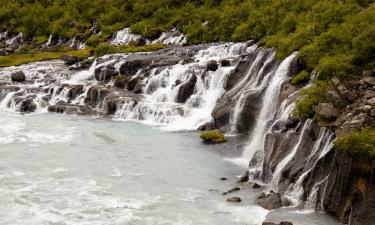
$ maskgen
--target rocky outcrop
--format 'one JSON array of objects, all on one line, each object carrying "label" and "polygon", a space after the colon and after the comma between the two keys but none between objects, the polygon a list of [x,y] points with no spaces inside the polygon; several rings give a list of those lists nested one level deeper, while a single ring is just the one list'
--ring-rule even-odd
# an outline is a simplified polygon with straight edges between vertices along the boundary
[{"label": "rocky outcrop", "polygon": [[186,102],[187,98],[188,100],[192,94],[193,94],[195,85],[196,85],[197,79],[197,77],[193,74],[191,78],[185,83],[180,86],[178,91],[177,98],[177,102],[182,103]]},{"label": "rocky outcrop", "polygon": [[94,76],[95,74],[95,79],[98,81],[108,81],[115,77],[119,74],[115,67],[111,65],[107,65],[95,69]]},{"label": "rocky outcrop", "polygon": [[279,208],[283,206],[281,199],[281,195],[278,193],[274,193],[273,192],[266,194],[267,193],[262,193],[261,195],[257,197],[257,201],[256,201],[258,205],[268,210],[271,210]]}]

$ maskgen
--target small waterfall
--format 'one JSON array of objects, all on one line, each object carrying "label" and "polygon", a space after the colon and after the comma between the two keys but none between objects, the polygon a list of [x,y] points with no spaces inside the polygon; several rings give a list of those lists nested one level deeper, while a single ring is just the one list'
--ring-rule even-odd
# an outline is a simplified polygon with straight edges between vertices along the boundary
[{"label": "small waterfall", "polygon": [[43,46],[46,47],[50,46],[50,43],[51,45],[53,35],[51,35],[53,34],[49,35],[49,37],[47,41]]},{"label": "small waterfall", "polygon": [[303,127],[300,135],[298,141],[291,151],[277,166],[274,172],[273,178],[272,179],[270,183],[270,187],[275,191],[278,191],[278,185],[280,178],[282,172],[285,167],[293,158],[298,150],[304,142],[306,138],[306,137],[310,132],[311,126],[312,124],[312,120],[308,119],[305,123]]},{"label": "small waterfall", "polygon": [[4,32],[0,32],[0,40],[7,39],[8,37],[8,32],[6,31]]},{"label": "small waterfall", "polygon": [[294,53],[285,59],[279,66],[272,78],[266,90],[262,100],[262,106],[254,128],[250,136],[250,141],[245,148],[245,150],[242,157],[247,161],[251,159],[256,151],[261,150],[264,148],[265,135],[268,129],[268,124],[273,118],[275,114],[277,107],[278,98],[280,91],[281,86],[288,78],[289,68],[291,64],[296,58],[296,53]]},{"label": "small waterfall", "polygon": [[113,40],[110,42],[115,45],[128,44],[131,42],[135,42],[141,39],[142,37],[142,36],[137,34],[133,34],[130,29],[131,28],[125,28],[121,30],[116,32],[114,35]]},{"label": "small waterfall", "polygon": [[71,48],[75,48],[74,47],[76,43],[76,37],[74,37],[69,43],[69,47]]},{"label": "small waterfall", "polygon": [[160,37],[152,42],[153,43],[161,43],[165,45],[182,45],[186,43],[187,41],[187,37],[175,28],[171,30],[166,32],[163,32]]},{"label": "small waterfall", "polygon": [[21,31],[18,35],[12,38],[5,41],[6,45],[11,45],[16,44],[17,41],[19,41],[23,42],[23,34]]},{"label": "small waterfall", "polygon": [[84,70],[79,72],[72,76],[70,80],[67,81],[67,83],[79,83],[83,81],[86,81],[94,76],[94,72],[97,65],[97,60],[93,60],[95,61],[93,62],[88,70]]}]

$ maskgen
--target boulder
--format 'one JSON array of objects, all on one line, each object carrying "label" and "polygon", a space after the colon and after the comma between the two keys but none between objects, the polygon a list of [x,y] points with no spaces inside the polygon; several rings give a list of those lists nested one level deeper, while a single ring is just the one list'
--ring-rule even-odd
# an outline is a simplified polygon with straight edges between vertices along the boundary
[{"label": "boulder", "polygon": [[276,209],[281,207],[283,206],[282,204],[281,195],[278,193],[271,193],[267,194],[263,193],[259,196],[258,195],[257,201],[256,201],[258,205],[268,210]]},{"label": "boulder", "polygon": [[364,77],[363,80],[366,84],[373,86],[375,86],[375,77]]},{"label": "boulder", "polygon": [[145,68],[151,64],[150,60],[145,57],[146,58],[133,59],[129,59],[122,64],[120,68],[120,73],[125,76],[131,76],[135,75],[138,71],[140,69]]},{"label": "boulder", "polygon": [[242,201],[241,198],[237,197],[230,197],[229,199],[228,197],[226,201],[229,202],[238,203]]},{"label": "boulder", "polygon": [[214,124],[213,126],[212,122],[208,122],[200,126],[199,127],[197,130],[202,131],[206,131],[213,130],[214,128]]},{"label": "boulder", "polygon": [[25,81],[26,77],[23,71],[20,71],[16,72],[12,74],[11,75],[11,80],[14,82],[21,82]]},{"label": "boulder", "polygon": [[33,112],[37,109],[37,105],[34,103],[32,98],[30,98],[23,100],[21,103],[20,108],[20,112]]},{"label": "boulder", "polygon": [[223,67],[227,67],[231,66],[231,64],[230,60],[225,59],[221,61],[221,66]]},{"label": "boulder", "polygon": [[193,76],[185,83],[181,85],[178,91],[177,98],[178,99],[176,99],[178,103],[185,103],[190,97],[193,94],[195,85],[197,81],[197,77],[195,75],[191,75]]},{"label": "boulder", "polygon": [[336,120],[340,114],[340,110],[336,108],[331,104],[329,103],[320,103],[316,108],[316,115],[321,119],[325,121],[331,122]]},{"label": "boulder", "polygon": [[135,76],[131,78],[128,83],[128,90],[132,91],[137,92],[138,89],[139,91],[140,80],[141,82],[142,78],[141,76]]},{"label": "boulder", "polygon": [[281,221],[279,225],[292,225],[294,224],[288,221],[283,221],[282,223]]},{"label": "boulder", "polygon": [[61,57],[61,61],[62,60],[64,61],[66,65],[72,65],[78,63],[80,59],[79,58],[78,56],[74,56],[65,54]]},{"label": "boulder", "polygon": [[108,65],[107,66],[103,66],[95,69],[94,74],[96,80],[101,81],[107,81],[111,79],[113,77],[117,75],[118,75],[118,73],[114,67],[115,66]]},{"label": "boulder", "polygon": [[278,224],[271,222],[263,222],[262,225],[278,225]]},{"label": "boulder", "polygon": [[211,131],[209,131],[203,132],[200,136],[202,140],[206,143],[211,144],[216,144],[226,142],[224,135],[221,131],[215,130]]},{"label": "boulder", "polygon": [[208,62],[207,66],[207,70],[212,71],[216,71],[218,69],[218,65],[217,61],[213,60],[212,60]]}]

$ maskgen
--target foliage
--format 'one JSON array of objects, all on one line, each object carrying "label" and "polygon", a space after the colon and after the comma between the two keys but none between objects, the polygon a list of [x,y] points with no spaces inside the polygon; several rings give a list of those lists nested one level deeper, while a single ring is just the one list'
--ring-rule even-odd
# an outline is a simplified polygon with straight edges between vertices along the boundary
[{"label": "foliage", "polygon": [[365,128],[358,132],[352,132],[342,137],[337,138],[336,142],[335,143],[335,149],[339,151],[345,152],[353,155],[355,154],[359,154],[367,156],[373,159],[375,159],[375,129],[373,128]]},{"label": "foliage", "polygon": [[309,80],[310,76],[310,74],[305,70],[302,71],[296,75],[295,75],[291,81],[291,84],[294,85],[295,85],[306,82]]},{"label": "foliage", "polygon": [[207,143],[221,143],[226,142],[224,135],[221,131],[215,130],[211,130],[213,131],[207,131],[203,132],[200,136],[203,141]]},{"label": "foliage", "polygon": [[[0,31],[7,30],[13,35],[19,32],[23,32],[25,38],[30,40],[36,37],[36,40],[44,39],[51,34],[66,39],[76,36],[87,40],[88,45],[96,47],[118,30],[125,27],[131,27],[133,31],[141,34],[146,37],[155,37],[163,31],[176,27],[185,33],[188,37],[188,42],[192,44],[222,41],[246,41],[250,39],[259,40],[262,45],[276,48],[278,58],[282,58],[299,49],[299,58],[309,72],[314,69],[320,71],[320,79],[328,79],[334,75],[344,79],[358,76],[363,68],[371,68],[375,66],[375,3],[371,0],[233,0],[188,0],[184,1],[174,0],[71,0],[67,1],[57,0],[0,0]],[[102,32],[90,37],[90,33]],[[105,50],[112,50],[107,47],[101,46]]]},{"label": "foliage", "polygon": [[313,85],[301,90],[299,94],[301,95],[301,99],[297,100],[293,113],[294,116],[302,120],[305,120],[309,118],[313,118],[315,114],[315,109],[318,104],[324,102],[326,98],[325,95],[326,90],[328,86],[327,82],[320,81],[316,81]]}]

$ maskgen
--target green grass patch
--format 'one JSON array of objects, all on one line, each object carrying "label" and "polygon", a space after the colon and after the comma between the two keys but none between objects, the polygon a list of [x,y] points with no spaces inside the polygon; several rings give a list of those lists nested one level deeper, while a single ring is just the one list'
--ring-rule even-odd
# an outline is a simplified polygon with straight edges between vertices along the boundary
[{"label": "green grass patch", "polygon": [[295,85],[307,82],[309,80],[310,76],[310,74],[305,70],[302,71],[296,75],[295,75],[291,81],[291,84],[294,85]]},{"label": "green grass patch", "polygon": [[358,132],[352,132],[345,136],[338,138],[337,139],[335,143],[335,149],[339,151],[348,153],[352,155],[354,155],[358,154],[367,156],[371,158],[371,159],[375,159],[375,128],[365,128]]},{"label": "green grass patch", "polygon": [[316,81],[313,85],[307,88],[303,89],[299,92],[302,98],[298,100],[297,101],[293,113],[294,116],[302,120],[305,120],[310,118],[314,118],[315,114],[315,109],[318,104],[324,102],[326,99],[325,94],[329,84],[328,82],[318,81]]},{"label": "green grass patch", "polygon": [[32,62],[50,60],[57,59],[61,58],[62,55],[66,54],[79,57],[80,58],[86,58],[90,56],[90,50],[88,47],[87,49],[79,50],[74,50],[62,49],[56,52],[39,52],[23,54],[16,54],[4,56],[0,56],[0,67],[18,66],[19,65]]},{"label": "green grass patch", "polygon": [[124,53],[144,52],[156,51],[157,50],[165,48],[166,46],[162,44],[157,43],[155,44],[141,46],[127,45],[122,45],[116,46],[109,43],[100,43],[95,49],[94,51],[96,56],[99,57],[107,54]]}]

